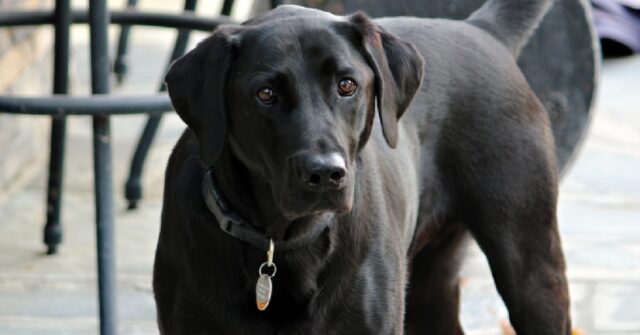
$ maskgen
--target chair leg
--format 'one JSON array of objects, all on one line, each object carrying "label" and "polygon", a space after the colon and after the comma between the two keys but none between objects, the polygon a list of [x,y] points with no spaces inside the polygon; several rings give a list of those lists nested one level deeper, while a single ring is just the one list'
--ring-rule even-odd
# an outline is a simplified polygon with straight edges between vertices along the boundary
[{"label": "chair leg", "polygon": [[58,247],[62,241],[63,231],[60,221],[60,215],[61,207],[64,160],[65,151],[66,129],[66,117],[52,117],[50,144],[50,154],[48,184],[46,214],[46,223],[44,229],[44,242],[47,247],[47,254],[50,255],[57,253]]},{"label": "chair leg", "polygon": [[[47,255],[57,254],[58,245],[62,242],[63,232],[60,221],[61,203],[63,188],[63,175],[66,138],[66,116],[54,116],[51,123],[49,172],[46,211],[46,223],[44,229],[44,242],[47,247]],[[56,0],[55,5],[54,26],[55,24],[54,69],[53,93],[58,94],[68,94],[69,41],[69,32],[71,19],[70,12],[70,0]]]},{"label": "chair leg", "polygon": [[[117,296],[116,283],[114,217],[113,210],[112,169],[111,139],[110,132],[110,116],[93,116],[93,141],[96,214],[96,228],[97,250],[100,328],[100,335],[115,335],[117,331]],[[107,29],[109,18],[106,0],[91,0],[89,4],[92,94],[109,94],[108,44],[108,33]]]},{"label": "chair leg", "polygon": [[94,168],[96,212],[96,227],[99,297],[100,309],[100,335],[115,335],[117,331],[117,318],[116,299],[117,295],[116,282],[115,253],[115,233],[113,213],[112,176],[112,162],[109,117],[102,116],[93,118],[94,146]]},{"label": "chair leg", "polygon": [[125,188],[125,196],[128,201],[128,209],[133,209],[137,208],[138,201],[142,198],[142,188],[141,177],[144,163],[149,150],[155,136],[159,127],[162,116],[163,115],[160,114],[156,115],[150,115],[135,151],[130,169],[130,173]]},{"label": "chair leg", "polygon": [[[130,173],[125,186],[125,197],[128,202],[128,210],[136,209],[138,205],[138,201],[142,198],[142,184],[141,177],[143,168],[148,152],[159,127],[162,116],[161,113],[156,115],[149,115],[147,122],[136,148],[130,169]],[[190,34],[189,30],[180,30],[172,52],[169,64],[184,54],[187,46]],[[185,0],[184,11],[195,11],[197,4],[197,0]],[[223,4],[223,13],[226,11],[230,12],[234,0],[226,0]],[[158,89],[161,93],[167,89],[163,82]]]},{"label": "chair leg", "polygon": [[[122,83],[125,79],[128,72],[128,62],[127,58],[129,37],[131,26],[127,25],[122,25],[119,37],[118,42],[116,57],[114,63],[113,71],[116,75],[117,82]],[[138,1],[136,0],[127,0],[127,9],[134,9],[137,5]]]}]

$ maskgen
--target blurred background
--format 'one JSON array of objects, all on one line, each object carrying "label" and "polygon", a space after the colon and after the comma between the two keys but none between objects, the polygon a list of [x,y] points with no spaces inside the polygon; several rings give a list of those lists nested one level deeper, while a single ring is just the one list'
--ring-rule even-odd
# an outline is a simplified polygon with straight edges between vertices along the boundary
[{"label": "blurred background", "polygon": [[[579,130],[572,138],[580,143],[564,174],[560,189],[559,220],[568,266],[574,324],[590,335],[640,334],[640,54],[640,0],[593,0],[594,8],[584,13],[567,13],[565,19],[569,24],[580,15],[593,15],[596,29],[602,39],[606,60],[594,65],[593,76],[588,75],[570,85],[581,86],[582,99],[591,102],[591,93],[596,92],[593,107],[574,105],[573,98],[564,100],[564,108],[584,109]],[[62,217],[64,240],[57,255],[47,257],[42,240],[42,227],[45,221],[49,130],[49,117],[18,116],[0,113],[0,334],[93,334],[98,332],[91,117],[68,117]],[[175,114],[167,112],[147,159],[143,181],[144,197],[136,210],[130,211],[122,195],[133,151],[146,120],[146,115],[112,117],[113,172],[115,204],[119,330],[123,334],[157,334],[154,303],[151,288],[151,272],[159,225],[164,172],[169,153],[185,126]],[[51,92],[53,30],[49,27],[34,28],[0,28],[0,95],[47,95]],[[161,81],[177,32],[172,29],[135,27],[131,30],[127,77],[119,85],[113,75],[113,95],[153,94]],[[500,322],[508,316],[494,288],[486,261],[475,244],[470,244],[468,259],[462,273],[462,322],[468,334],[501,334]],[[87,25],[77,25],[71,29],[70,90],[74,95],[90,95],[89,32]],[[53,5],[52,0],[0,0],[0,11],[50,9]],[[183,0],[139,0],[138,10],[182,12]],[[266,4],[250,0],[237,0],[230,16],[242,21]],[[217,0],[203,0],[198,3],[197,14],[209,17],[217,16],[223,3]],[[583,35],[556,35],[547,37],[560,47],[572,48],[572,40],[584,40],[591,33],[586,29]],[[558,60],[546,57],[539,62],[560,71],[584,60]],[[308,1],[304,3],[340,11],[351,9],[339,6],[340,1]],[[110,27],[110,50],[115,53],[119,28]],[[110,9],[123,9],[125,0],[109,0]],[[189,42],[192,46],[207,34],[194,32]],[[74,9],[86,8],[88,1],[72,0]],[[530,49],[541,49],[538,41]],[[354,1],[366,7],[367,1]],[[545,81],[544,76],[530,80]]]}]

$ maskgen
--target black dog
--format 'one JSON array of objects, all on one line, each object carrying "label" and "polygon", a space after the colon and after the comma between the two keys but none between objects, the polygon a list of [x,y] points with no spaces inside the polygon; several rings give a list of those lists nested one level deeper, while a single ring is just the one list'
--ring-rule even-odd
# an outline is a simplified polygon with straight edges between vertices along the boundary
[{"label": "black dog", "polygon": [[294,6],[282,6],[241,25],[222,26],[172,66],[165,80],[175,109],[189,127],[171,155],[167,170],[162,223],[155,262],[154,285],[160,331],[165,334],[461,334],[457,272],[466,235],[474,236],[488,258],[498,290],[508,307],[511,322],[519,335],[570,334],[569,301],[564,261],[556,221],[557,174],[548,116],[513,60],[551,3],[544,0],[491,0],[465,21],[396,18],[371,20],[361,13],[345,17]]}]

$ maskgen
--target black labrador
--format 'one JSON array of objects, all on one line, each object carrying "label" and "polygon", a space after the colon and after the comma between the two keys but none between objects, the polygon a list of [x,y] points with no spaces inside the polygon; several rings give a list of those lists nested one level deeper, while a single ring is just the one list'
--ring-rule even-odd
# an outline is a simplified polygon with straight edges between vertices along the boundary
[{"label": "black labrador", "polygon": [[173,64],[165,79],[173,105],[188,126],[168,162],[161,227],[154,269],[154,289],[161,334],[460,334],[458,271],[467,235],[476,239],[487,257],[498,289],[509,310],[510,321],[519,335],[569,334],[571,329],[565,264],[556,219],[557,181],[553,139],[548,116],[517,66],[515,58],[550,5],[550,0],[491,0],[464,21],[405,18],[368,19],[362,12],[345,17],[295,6],[281,6],[243,24],[221,26],[193,50]]}]

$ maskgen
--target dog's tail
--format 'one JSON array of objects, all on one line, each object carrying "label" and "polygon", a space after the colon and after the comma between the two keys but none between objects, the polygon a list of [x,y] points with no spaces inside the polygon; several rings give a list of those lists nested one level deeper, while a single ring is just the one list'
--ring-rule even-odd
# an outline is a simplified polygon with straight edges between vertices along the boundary
[{"label": "dog's tail", "polygon": [[550,7],[554,0],[488,0],[483,6],[473,13],[466,21],[488,31],[504,44],[513,54],[516,58],[519,54],[521,49],[526,43]]}]

